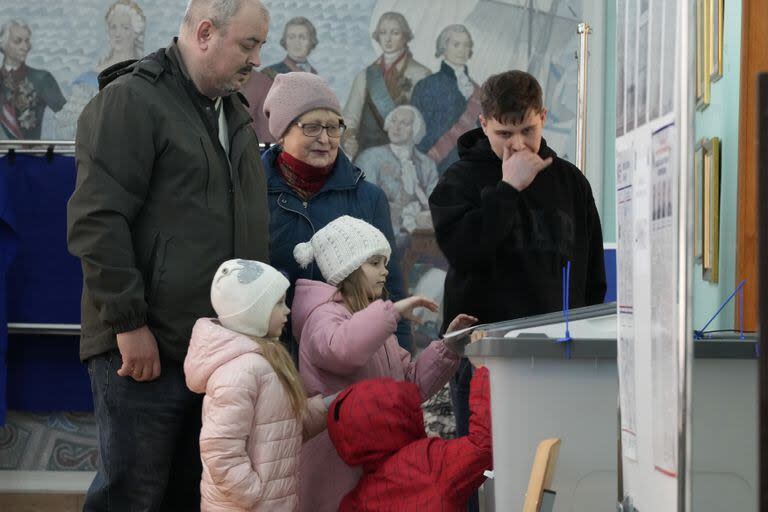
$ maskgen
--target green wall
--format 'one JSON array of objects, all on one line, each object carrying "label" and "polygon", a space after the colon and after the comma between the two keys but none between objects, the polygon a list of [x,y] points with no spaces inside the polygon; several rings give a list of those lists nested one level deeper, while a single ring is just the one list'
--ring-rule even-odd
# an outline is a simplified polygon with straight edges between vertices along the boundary
[{"label": "green wall", "polygon": [[[719,282],[715,284],[703,281],[701,265],[694,266],[694,329],[700,329],[735,288],[736,245],[738,138],[740,74],[741,24],[741,0],[729,0],[726,4],[724,15],[723,78],[712,84],[710,106],[695,114],[695,139],[719,137],[722,145],[720,223],[720,271]],[[602,217],[605,241],[615,242],[615,77],[616,1],[606,0],[605,84],[614,84],[606,88],[605,105],[604,155],[605,171],[603,182],[603,194]],[[733,327],[734,309],[731,303],[707,329],[723,329]]]},{"label": "green wall", "polygon": [[[700,329],[717,309],[720,303],[728,297],[735,287],[737,202],[740,71],[741,31],[741,1],[731,0],[725,2],[723,48],[723,78],[711,84],[711,98],[709,107],[695,114],[695,139],[719,137],[722,144],[721,167],[720,238],[720,271],[719,282],[715,284],[703,281],[700,264],[694,267],[694,328]],[[729,306],[708,329],[729,328],[733,326],[733,305]]]}]

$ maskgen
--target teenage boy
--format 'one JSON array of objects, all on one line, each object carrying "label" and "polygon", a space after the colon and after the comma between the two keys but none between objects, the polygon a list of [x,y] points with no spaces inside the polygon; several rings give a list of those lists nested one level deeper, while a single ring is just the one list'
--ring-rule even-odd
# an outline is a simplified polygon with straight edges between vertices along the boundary
[{"label": "teenage boy", "polygon": [[[563,268],[570,262],[570,308],[603,303],[606,287],[601,226],[590,185],[583,174],[572,164],[558,157],[541,136],[548,112],[543,104],[542,89],[534,77],[522,71],[508,71],[489,77],[482,86],[480,127],[464,133],[458,140],[459,161],[451,165],[441,177],[429,200],[437,241],[450,265],[445,281],[444,318],[451,319],[461,312],[477,316],[481,324],[562,310],[563,305]],[[468,400],[471,366],[465,358],[451,383],[451,396],[457,423],[457,436],[467,435],[469,419]],[[467,510],[476,510],[476,498],[471,502]]]}]

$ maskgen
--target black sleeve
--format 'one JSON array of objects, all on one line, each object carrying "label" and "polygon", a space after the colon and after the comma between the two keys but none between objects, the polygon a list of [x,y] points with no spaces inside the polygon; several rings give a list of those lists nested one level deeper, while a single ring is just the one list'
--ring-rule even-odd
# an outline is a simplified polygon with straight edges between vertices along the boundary
[{"label": "black sleeve", "polygon": [[150,185],[155,152],[150,110],[136,93],[125,86],[116,84],[108,87],[87,105],[78,123],[76,150],[77,178],[75,190],[67,205],[68,246],[71,253],[81,259],[85,289],[98,309],[100,319],[112,327],[115,333],[129,331],[145,325],[147,305],[145,300],[143,276],[137,267],[131,232],[131,225],[142,207]]},{"label": "black sleeve", "polygon": [[469,272],[474,267],[493,264],[498,246],[509,240],[519,219],[519,209],[522,198],[519,191],[505,182],[500,181],[495,185],[486,187],[481,190],[479,199],[472,197],[472,186],[458,179],[458,173],[471,173],[471,169],[455,168],[448,170],[441,178],[430,196],[429,201],[437,242],[452,267]]}]

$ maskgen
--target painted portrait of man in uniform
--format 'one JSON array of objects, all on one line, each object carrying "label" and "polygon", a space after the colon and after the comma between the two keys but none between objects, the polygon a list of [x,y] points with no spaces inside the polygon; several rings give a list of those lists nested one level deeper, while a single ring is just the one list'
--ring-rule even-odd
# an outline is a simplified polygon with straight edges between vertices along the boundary
[{"label": "painted portrait of man in uniform", "polygon": [[436,162],[440,175],[452,163],[458,160],[456,141],[460,135],[476,126],[478,117],[481,112],[478,84],[470,78],[467,64],[473,54],[473,41],[468,29],[463,25],[456,24],[445,27],[437,38],[435,55],[441,59],[440,70],[421,81],[414,89],[412,103],[422,114],[426,123],[426,134],[419,145],[419,149],[425,153]]},{"label": "painted portrait of man in uniform", "polygon": [[319,42],[315,26],[310,20],[302,16],[292,18],[285,24],[279,45],[286,50],[286,55],[281,61],[267,66],[252,74],[250,78],[241,91],[248,101],[248,109],[253,121],[252,125],[260,142],[272,143],[276,141],[268,129],[268,121],[262,111],[264,100],[277,74],[300,71],[318,74],[316,69],[309,63],[308,58]]},{"label": "painted portrait of man in uniform", "polygon": [[409,103],[415,85],[430,73],[429,69],[414,59],[408,46],[414,35],[405,17],[399,12],[386,12],[381,16],[371,37],[378,43],[382,53],[373,63],[356,75],[344,109],[344,120],[348,127],[342,144],[346,152],[351,158],[367,148],[385,144],[389,141],[383,125],[386,117],[396,106]]},{"label": "painted portrait of man in uniform", "polygon": [[62,109],[66,101],[54,76],[48,71],[31,67],[25,63],[32,48],[32,31],[27,23],[19,19],[6,21],[0,28],[0,49],[3,57],[0,69],[0,135],[4,139],[24,140],[29,139],[40,139],[44,113],[46,108],[56,112]]}]

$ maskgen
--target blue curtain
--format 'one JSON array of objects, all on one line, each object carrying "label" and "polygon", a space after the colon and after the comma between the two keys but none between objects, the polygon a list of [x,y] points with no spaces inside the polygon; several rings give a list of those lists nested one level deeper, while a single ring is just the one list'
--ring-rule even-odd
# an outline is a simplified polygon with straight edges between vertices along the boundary
[{"label": "blue curtain", "polygon": [[3,351],[1,415],[7,408],[25,410],[83,410],[91,407],[90,387],[85,367],[79,362],[77,337],[15,335],[7,336],[6,323],[62,323],[79,324],[82,277],[79,261],[66,251],[66,203],[74,189],[76,173],[74,158],[63,156],[6,155],[0,159],[0,274],[0,324],[0,347]]},{"label": "blue curtain", "polygon": [[4,424],[7,407],[7,352],[8,344],[7,321],[7,271],[14,258],[18,241],[15,228],[16,223],[11,206],[9,184],[9,172],[3,168],[0,172],[0,424]]}]

